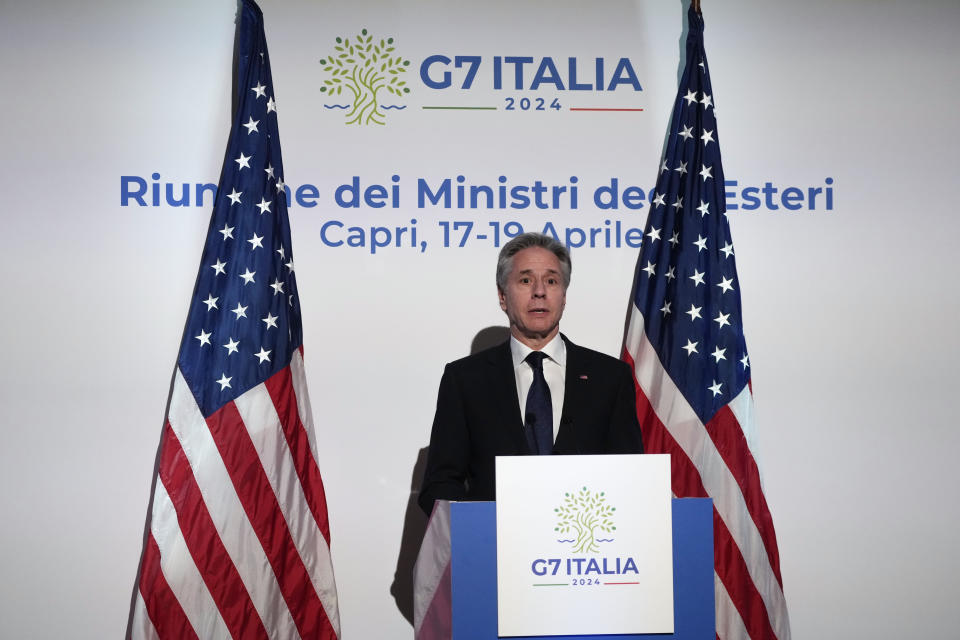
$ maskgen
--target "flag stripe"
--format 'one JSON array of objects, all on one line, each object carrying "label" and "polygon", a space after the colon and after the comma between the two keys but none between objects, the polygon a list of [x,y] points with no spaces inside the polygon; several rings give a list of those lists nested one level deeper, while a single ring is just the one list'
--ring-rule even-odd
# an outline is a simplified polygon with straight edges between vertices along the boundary
[{"label": "flag stripe", "polygon": [[716,618],[717,640],[749,640],[750,636],[738,611],[730,599],[726,589],[718,574],[715,573]]},{"label": "flag stripe", "polygon": [[[154,494],[153,536],[157,543],[161,559],[161,567],[168,584],[196,635],[206,640],[230,639],[230,633],[201,577],[179,528],[174,507],[162,482],[157,481]],[[162,611],[151,611],[151,618],[162,616],[167,614]]]},{"label": "flag stripe", "polygon": [[[672,487],[676,497],[709,497],[700,480],[699,473],[690,460],[677,443],[673,436],[664,426],[657,415],[649,399],[634,375],[638,416],[643,428],[644,451],[649,452],[654,451],[671,454],[671,464]],[[623,359],[636,373],[636,365],[629,351],[624,351]]]},{"label": "flag stripe", "polygon": [[321,538],[313,540],[307,548],[314,549],[312,563],[309,567],[314,580],[314,584],[335,635],[339,638],[340,628],[335,578],[329,546],[330,534],[325,493],[317,463],[315,442],[311,437],[313,430],[310,420],[311,413],[309,397],[305,381],[303,364],[300,349],[291,358],[291,366],[265,381],[266,387],[281,419],[286,440],[315,525],[321,534]]},{"label": "flag stripe", "polygon": [[217,532],[204,503],[194,476],[180,444],[168,423],[164,433],[165,445],[160,462],[159,475],[176,510],[181,532],[197,567],[226,624],[235,640],[267,639],[267,633],[234,565]]},{"label": "flag stripe", "polygon": [[[736,498],[720,515],[726,528],[730,531],[731,540],[728,547],[717,543],[717,568],[724,562],[729,563],[736,571],[720,572],[748,627],[755,628],[754,614],[769,617],[768,625],[786,621],[786,609],[781,586],[777,575],[773,570],[767,548],[767,540],[763,538],[739,490],[735,491],[729,485],[734,481],[731,469],[724,467],[723,488],[714,491],[724,491],[724,497]],[[744,590],[745,600],[738,601],[730,586],[735,583]],[[789,637],[789,632],[775,627],[775,637],[784,638]],[[749,575],[750,580],[744,580],[738,576]],[[719,555],[724,551],[728,552],[728,556]],[[715,506],[724,500],[715,500]]]},{"label": "flag stripe", "polygon": [[[644,332],[642,314],[634,307],[629,321],[625,349],[631,356],[635,378],[639,389],[638,396],[647,398],[658,420],[643,422],[644,428],[656,431],[658,422],[670,433],[680,451],[663,449],[673,457],[686,457],[694,469],[693,474],[685,462],[679,462],[678,467],[686,467],[682,473],[681,486],[673,489],[679,497],[702,497],[698,489],[714,499],[714,508],[730,534],[732,549],[749,551],[743,559],[746,575],[741,577],[727,576],[718,568],[728,586],[748,575],[766,607],[766,615],[773,621],[786,622],[785,603],[779,581],[772,568],[765,544],[736,482],[705,428],[661,366],[658,355]],[[776,629],[777,637],[784,639],[789,638],[789,628]],[[693,477],[698,477],[703,486],[698,487]],[[722,543],[718,538],[718,551]]]},{"label": "flag stripe", "polygon": [[[266,381],[265,386],[277,414],[301,486],[309,489],[304,496],[309,510],[316,525],[322,533],[325,548],[329,546],[330,540],[326,501],[317,464],[312,452],[307,435],[299,414],[298,397],[291,382],[293,374],[292,368],[286,368]],[[301,393],[306,393],[305,387]]]},{"label": "flag stripe", "polygon": [[[318,463],[320,462],[312,416],[312,409],[306,381],[302,346],[292,354],[289,366],[301,423],[305,429],[313,458]],[[321,525],[321,529],[325,532],[329,544],[329,533],[327,525]]]},{"label": "flag stripe", "polygon": [[446,500],[437,500],[434,505],[414,568],[414,628],[416,640],[445,640],[450,638],[452,631],[451,568],[450,502]]},{"label": "flag stripe", "polygon": [[733,539],[728,528],[715,507],[714,511],[715,571],[725,586],[730,599],[738,611],[743,622],[750,632],[750,637],[759,639],[776,637],[764,605],[763,594],[759,592],[755,582],[745,578],[750,572],[741,549]]},{"label": "flag stripe", "polygon": [[748,449],[756,464],[757,470],[756,477],[762,486],[762,478],[759,470],[760,458],[756,441],[757,437],[754,418],[752,381],[746,389],[729,402],[727,406],[733,414],[740,427]]},{"label": "flag stripe", "polygon": [[452,563],[448,562],[438,581],[437,587],[428,607],[421,620],[414,640],[449,640],[452,636],[452,590],[451,581]]},{"label": "flag stripe", "polygon": [[209,513],[219,535],[247,589],[252,601],[271,637],[281,639],[297,637],[296,626],[281,593],[279,585],[256,534],[247,518],[218,449],[197,404],[178,369],[175,377],[169,412],[169,422],[187,457]]},{"label": "flag stripe", "polygon": [[[759,472],[738,421],[729,407],[723,407],[706,425],[707,430],[744,496],[748,511],[761,537],[766,541],[776,539],[771,516],[760,483]],[[778,585],[782,588],[777,546],[764,544],[764,548]],[[740,395],[750,394],[749,390],[745,388]]]},{"label": "flag stripe", "polygon": [[161,640],[147,613],[146,605],[143,599],[143,596],[138,586],[135,600],[131,628],[131,633],[128,634],[128,639],[135,638],[138,640]]},{"label": "flag stripe", "polygon": [[[134,621],[131,636],[134,640],[148,640],[153,637],[188,640],[197,639],[197,635],[194,631],[184,611],[163,575],[160,549],[151,531],[148,535],[145,545],[137,602],[138,609],[142,605],[142,615],[135,612]],[[151,637],[151,630],[155,635]]]},{"label": "flag stripe", "polygon": [[240,415],[234,403],[227,403],[210,416],[206,421],[248,518],[264,550],[276,576],[282,594],[302,638],[318,637],[329,624],[309,575],[299,555],[277,499]]},{"label": "flag stripe", "polygon": [[[318,470],[313,466],[314,474],[310,475],[300,465],[312,462],[308,443],[302,433],[295,400],[289,383],[290,371],[285,368],[260,385],[237,397],[234,403],[250,437],[279,506],[296,549],[325,611],[327,603],[336,601],[336,593],[328,543],[315,518],[326,511],[326,504],[309,501],[314,492],[304,489],[322,487]],[[325,613],[322,622],[332,625]],[[272,386],[276,396],[271,396],[269,390]],[[282,422],[278,410],[286,415]]]}]

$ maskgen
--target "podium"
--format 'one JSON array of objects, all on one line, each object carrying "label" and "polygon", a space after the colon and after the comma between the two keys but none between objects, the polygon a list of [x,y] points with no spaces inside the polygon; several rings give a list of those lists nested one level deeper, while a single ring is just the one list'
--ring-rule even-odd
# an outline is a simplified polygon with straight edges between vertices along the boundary
[{"label": "podium", "polygon": [[[630,639],[669,640],[713,640],[715,636],[713,534],[713,510],[711,499],[672,499],[673,530],[674,634],[588,635],[568,635],[538,636],[557,640],[626,640]],[[496,514],[494,502],[455,502],[450,504],[452,640],[493,640],[497,639],[497,593]]]}]

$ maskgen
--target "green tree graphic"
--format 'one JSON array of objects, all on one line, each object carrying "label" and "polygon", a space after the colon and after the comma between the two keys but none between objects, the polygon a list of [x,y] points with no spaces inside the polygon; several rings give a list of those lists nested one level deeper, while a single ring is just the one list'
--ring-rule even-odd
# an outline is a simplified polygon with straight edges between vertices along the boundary
[{"label": "green tree graphic", "polygon": [[395,55],[394,38],[381,39],[375,44],[365,28],[353,38],[336,37],[335,53],[319,61],[329,75],[320,90],[330,96],[341,96],[345,87],[352,96],[352,108],[346,115],[347,124],[367,125],[372,123],[384,125],[385,114],[380,110],[379,93],[384,90],[398,97],[410,92],[403,78],[411,61]]},{"label": "green tree graphic", "polygon": [[617,508],[607,505],[604,492],[598,492],[591,494],[587,487],[583,487],[579,492],[565,493],[565,498],[561,506],[554,509],[558,518],[558,522],[555,531],[559,533],[568,533],[572,530],[576,532],[577,537],[573,552],[578,553],[598,552],[600,549],[596,542],[596,533],[600,531],[609,533],[616,529],[612,520],[613,513]]}]

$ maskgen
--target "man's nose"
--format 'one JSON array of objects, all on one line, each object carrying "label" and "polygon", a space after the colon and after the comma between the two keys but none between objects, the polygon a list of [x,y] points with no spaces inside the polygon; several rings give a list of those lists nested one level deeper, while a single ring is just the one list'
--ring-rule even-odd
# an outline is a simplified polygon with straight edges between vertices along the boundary
[{"label": "man's nose", "polygon": [[546,289],[544,282],[541,280],[535,280],[533,288],[533,295],[536,297],[545,297]]}]

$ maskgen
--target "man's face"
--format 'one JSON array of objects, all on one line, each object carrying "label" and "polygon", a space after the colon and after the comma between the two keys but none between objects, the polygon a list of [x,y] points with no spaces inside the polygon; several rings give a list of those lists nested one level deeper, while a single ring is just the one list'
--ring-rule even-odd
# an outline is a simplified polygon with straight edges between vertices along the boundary
[{"label": "man's face", "polygon": [[565,305],[565,291],[559,259],[550,251],[540,247],[531,247],[514,254],[511,271],[508,275],[505,290],[498,290],[501,307],[508,315],[512,335],[531,348],[538,349],[555,336],[559,329],[559,324]]}]

